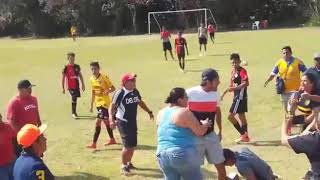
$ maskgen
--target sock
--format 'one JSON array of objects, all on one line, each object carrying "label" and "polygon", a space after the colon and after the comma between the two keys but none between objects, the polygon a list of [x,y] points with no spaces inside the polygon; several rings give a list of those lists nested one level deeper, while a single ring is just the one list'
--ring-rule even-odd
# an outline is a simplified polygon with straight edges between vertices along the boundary
[{"label": "sock", "polygon": [[102,127],[98,126],[95,128],[94,138],[93,139],[93,143],[96,143],[100,134],[101,128]]},{"label": "sock", "polygon": [[72,114],[76,114],[77,100],[77,98],[76,97],[72,97]]},{"label": "sock", "polygon": [[107,130],[108,134],[111,139],[114,139],[113,132],[113,131],[110,127],[109,125],[106,125]]},{"label": "sock", "polygon": [[246,129],[248,128],[247,124],[243,124],[245,125],[242,125],[242,128],[241,126],[243,134],[246,133],[247,133],[248,130]]},{"label": "sock", "polygon": [[241,127],[240,126],[238,122],[235,124],[232,125],[235,127],[235,128],[241,135],[244,134]]}]

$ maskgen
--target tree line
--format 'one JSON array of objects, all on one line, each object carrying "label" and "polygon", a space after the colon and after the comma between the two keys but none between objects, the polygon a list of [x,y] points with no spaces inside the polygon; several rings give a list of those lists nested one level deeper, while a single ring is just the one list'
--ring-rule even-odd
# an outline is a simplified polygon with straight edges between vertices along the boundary
[{"label": "tree line", "polygon": [[[5,36],[26,36],[55,37],[67,35],[71,26],[74,25],[78,27],[79,31],[82,35],[112,35],[147,33],[147,20],[148,12],[155,11],[184,10],[188,9],[205,8],[211,9],[218,24],[225,28],[237,28],[240,24],[250,22],[250,17],[254,16],[258,20],[268,20],[270,24],[275,26],[294,25],[306,23],[313,25],[318,25],[320,21],[320,0],[0,0],[0,35]],[[186,20],[193,17],[184,15]],[[168,18],[163,15],[160,18],[164,19]],[[179,18],[175,15],[174,18]]]}]

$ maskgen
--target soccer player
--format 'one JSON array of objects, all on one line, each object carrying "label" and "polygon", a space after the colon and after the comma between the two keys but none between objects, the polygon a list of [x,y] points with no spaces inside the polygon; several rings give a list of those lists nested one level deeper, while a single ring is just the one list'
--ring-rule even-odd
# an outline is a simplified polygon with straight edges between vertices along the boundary
[{"label": "soccer player", "polygon": [[123,175],[130,175],[130,169],[135,169],[131,161],[137,144],[137,109],[138,105],[145,111],[149,114],[150,119],[153,120],[154,116],[152,111],[150,110],[142,99],[139,92],[136,88],[136,75],[126,73],[122,76],[121,80],[122,84],[122,88],[116,91],[113,97],[111,105],[109,109],[110,119],[110,126],[114,128],[116,123],[122,139],[123,146],[122,153],[122,163],[121,170]]},{"label": "soccer player", "polygon": [[207,29],[208,28],[204,27],[203,23],[201,23],[199,28],[198,29],[199,44],[200,46],[200,56],[204,55],[202,53],[202,45],[204,46],[204,50],[206,54],[207,37]]},{"label": "soccer player", "polygon": [[86,147],[90,148],[95,149],[98,138],[100,134],[101,128],[101,122],[103,121],[107,129],[108,135],[109,133],[110,140],[106,143],[103,145],[109,145],[116,144],[113,133],[112,129],[110,127],[109,120],[109,116],[108,109],[111,101],[109,95],[111,93],[115,91],[115,88],[109,78],[109,77],[104,74],[100,73],[100,66],[98,62],[91,62],[90,65],[93,76],[90,78],[92,89],[92,94],[90,112],[93,112],[93,107],[94,101],[98,112],[96,122],[95,131],[92,144],[91,144]]},{"label": "soccer player", "polygon": [[77,27],[74,25],[72,25],[70,29],[70,33],[72,37],[74,42],[76,41],[77,31]]},{"label": "soccer player", "polygon": [[[207,69],[202,72],[202,77],[200,86],[196,86],[187,90],[188,99],[188,107],[193,113],[199,121],[206,119],[213,125],[209,127],[208,130],[203,137],[199,137],[197,140],[198,151],[203,165],[204,163],[204,158],[206,158],[209,164],[212,164],[216,167],[218,176],[218,180],[225,180],[226,174],[224,163],[225,159],[224,160],[223,152],[221,144],[222,134],[221,116],[220,101],[220,97],[217,91],[218,87],[220,83],[219,76],[216,70],[212,69]],[[214,130],[214,124],[216,121],[219,131],[217,134]]]},{"label": "soccer player", "polygon": [[187,43],[186,39],[182,37],[182,32],[179,32],[177,38],[175,40],[175,47],[177,55],[179,62],[179,66],[182,72],[184,72],[185,66],[185,48],[188,56],[189,54],[187,44]]},{"label": "soccer player", "polygon": [[211,22],[210,22],[207,29],[208,29],[208,31],[210,38],[212,42],[213,43],[214,43],[215,33],[216,29],[214,24]]},{"label": "soccer player", "polygon": [[63,69],[62,74],[62,93],[65,94],[65,81],[67,81],[67,84],[69,92],[72,98],[71,97],[72,103],[72,117],[75,119],[79,118],[78,117],[76,109],[77,109],[77,97],[78,99],[81,95],[80,94],[79,79],[80,79],[83,91],[85,90],[85,86],[82,75],[80,66],[77,64],[75,64],[75,53],[71,52],[70,51],[67,55],[68,63]]},{"label": "soccer player", "polygon": [[161,33],[160,31],[160,36],[163,43],[163,49],[165,58],[167,61],[167,51],[169,51],[173,61],[174,59],[172,51],[172,48],[170,40],[171,36],[171,33],[170,32],[166,30],[165,26],[163,26],[162,29]]},{"label": "soccer player", "polygon": [[224,93],[221,98],[222,100],[224,95],[228,92],[233,92],[234,94],[233,102],[229,111],[229,115],[228,118],[229,120],[237,130],[240,134],[240,139],[237,139],[236,142],[249,142],[250,140],[248,133],[248,128],[247,121],[245,113],[248,111],[247,104],[247,87],[249,86],[249,82],[247,72],[240,64],[241,62],[239,54],[235,53],[231,54],[230,59],[232,63],[233,69],[231,75],[230,86]]}]

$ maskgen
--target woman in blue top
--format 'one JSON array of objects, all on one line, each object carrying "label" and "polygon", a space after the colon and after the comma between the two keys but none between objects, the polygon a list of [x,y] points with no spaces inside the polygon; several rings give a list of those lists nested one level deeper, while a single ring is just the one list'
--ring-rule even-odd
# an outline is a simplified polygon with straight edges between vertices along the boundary
[{"label": "woman in blue top", "polygon": [[160,167],[164,175],[165,180],[179,180],[183,178],[185,180],[199,180],[203,179],[200,167],[200,159],[197,152],[196,145],[196,136],[201,136],[206,133],[208,127],[210,127],[208,120],[201,121],[202,126],[190,110],[186,108],[188,99],[184,88],[173,88],[171,91],[169,96],[165,102],[170,105],[160,110],[157,120],[158,129],[157,133],[158,137],[157,156]]}]

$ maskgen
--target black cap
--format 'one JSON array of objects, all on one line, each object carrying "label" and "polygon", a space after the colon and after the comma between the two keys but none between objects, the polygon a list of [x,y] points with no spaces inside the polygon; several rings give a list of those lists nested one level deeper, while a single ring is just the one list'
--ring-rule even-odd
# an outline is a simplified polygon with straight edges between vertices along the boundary
[{"label": "black cap", "polygon": [[23,89],[30,88],[36,85],[31,84],[29,80],[22,80],[20,81],[19,81],[18,85],[18,89]]},{"label": "black cap", "polygon": [[209,68],[207,69],[205,69],[202,73],[202,81],[208,81],[206,80],[212,81],[212,80],[217,78],[218,76],[218,72],[216,70]]}]

